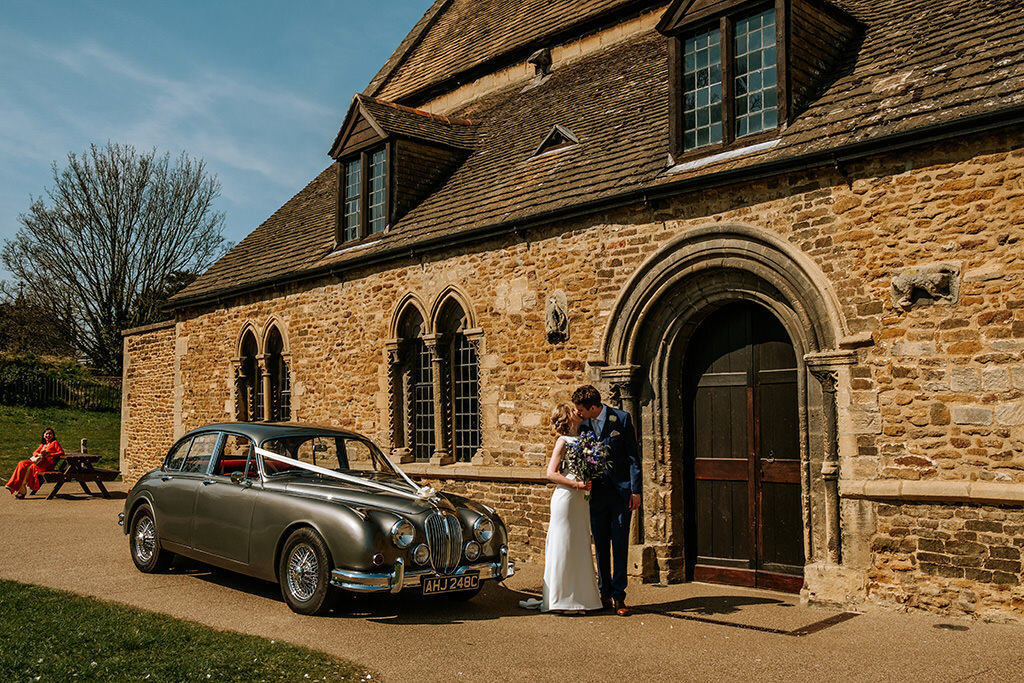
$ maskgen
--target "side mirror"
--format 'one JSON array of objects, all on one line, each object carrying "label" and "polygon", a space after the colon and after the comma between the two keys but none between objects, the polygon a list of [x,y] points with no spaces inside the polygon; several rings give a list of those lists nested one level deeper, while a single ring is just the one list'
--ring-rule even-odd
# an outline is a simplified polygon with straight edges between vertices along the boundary
[{"label": "side mirror", "polygon": [[247,488],[252,486],[252,481],[245,478],[243,473],[239,471],[235,471],[230,474],[230,479],[233,484],[237,485],[241,485]]}]

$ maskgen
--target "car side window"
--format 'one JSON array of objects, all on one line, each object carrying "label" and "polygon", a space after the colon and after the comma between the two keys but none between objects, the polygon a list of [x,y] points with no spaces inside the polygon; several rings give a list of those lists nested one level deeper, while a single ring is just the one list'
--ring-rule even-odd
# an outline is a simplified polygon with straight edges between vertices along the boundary
[{"label": "car side window", "polygon": [[193,438],[192,443],[181,469],[184,472],[204,473],[208,471],[209,465],[215,451],[220,436],[217,432],[210,434],[200,434]]},{"label": "car side window", "polygon": [[164,468],[169,471],[179,471],[181,468],[189,449],[191,439],[185,439],[174,446],[165,459]]},{"label": "car side window", "polygon": [[306,463],[330,469],[338,467],[337,447],[334,439],[320,436],[316,436],[303,442],[298,448],[296,459]]},{"label": "car side window", "polygon": [[235,472],[245,472],[248,478],[255,478],[257,474],[255,461],[252,449],[253,444],[249,438],[240,435],[230,434],[225,434],[216,463],[213,470],[214,475],[229,476]]},{"label": "car side window", "polygon": [[378,471],[377,463],[373,456],[368,444],[358,439],[337,439],[343,442],[343,446],[344,456],[341,463],[343,468],[351,471],[368,472],[373,472]]}]

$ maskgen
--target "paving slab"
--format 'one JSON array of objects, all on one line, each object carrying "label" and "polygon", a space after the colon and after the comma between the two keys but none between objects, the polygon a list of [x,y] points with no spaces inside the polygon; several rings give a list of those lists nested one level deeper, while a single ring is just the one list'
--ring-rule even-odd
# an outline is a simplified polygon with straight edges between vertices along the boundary
[{"label": "paving slab", "polygon": [[47,502],[42,495],[19,501],[0,495],[0,578],[48,586],[155,611],[213,626],[311,647],[379,671],[386,681],[709,681],[1024,681],[1024,625],[986,623],[919,613],[900,613],[876,609],[860,614],[803,605],[792,595],[704,584],[630,585],[628,601],[637,611],[627,619],[607,614],[565,617],[520,609],[517,602],[539,591],[543,569],[538,565],[525,565],[503,586],[489,584],[476,599],[465,603],[437,599],[381,597],[346,601],[340,610],[326,617],[304,617],[288,611],[275,585],[186,561],[178,561],[167,574],[147,575],[137,572],[128,554],[127,540],[115,521],[123,505],[124,489],[116,484],[110,488],[117,499],[107,500],[73,491]]}]

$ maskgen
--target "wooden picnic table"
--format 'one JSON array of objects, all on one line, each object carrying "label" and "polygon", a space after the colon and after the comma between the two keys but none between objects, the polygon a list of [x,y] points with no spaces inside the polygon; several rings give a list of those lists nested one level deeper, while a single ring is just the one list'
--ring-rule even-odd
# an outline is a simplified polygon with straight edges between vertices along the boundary
[{"label": "wooden picnic table", "polygon": [[95,463],[100,459],[99,455],[77,452],[72,452],[62,455],[56,469],[43,473],[44,481],[54,482],[55,486],[48,496],[47,500],[53,499],[65,482],[76,481],[87,494],[94,495],[94,492],[89,489],[85,482],[94,482],[99,489],[99,494],[106,498],[110,497],[109,493],[102,482],[111,481],[119,475],[118,471],[94,467]]}]

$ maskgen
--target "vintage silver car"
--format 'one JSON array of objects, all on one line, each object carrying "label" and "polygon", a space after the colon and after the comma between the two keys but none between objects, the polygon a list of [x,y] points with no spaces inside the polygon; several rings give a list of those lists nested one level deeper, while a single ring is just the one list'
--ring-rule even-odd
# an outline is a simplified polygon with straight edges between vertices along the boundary
[{"label": "vintage silver car", "polygon": [[188,433],[170,449],[161,467],[144,474],[130,490],[119,522],[128,536],[131,557],[138,569],[148,573],[167,569],[174,553],[280,584],[283,598],[296,613],[315,614],[330,609],[336,589],[358,593],[414,591],[463,599],[476,595],[485,580],[503,580],[514,572],[508,553],[506,529],[496,512],[486,505],[417,485],[366,437],[341,429],[297,424],[226,423],[208,426]]}]

